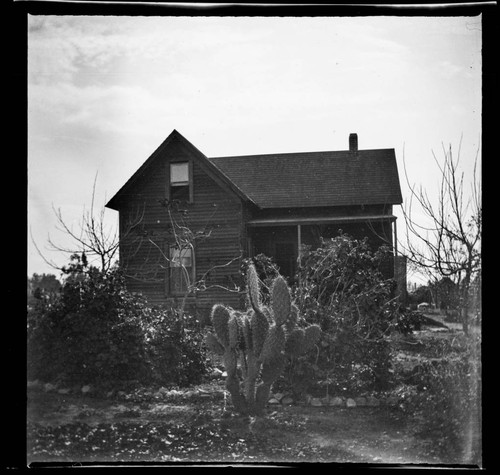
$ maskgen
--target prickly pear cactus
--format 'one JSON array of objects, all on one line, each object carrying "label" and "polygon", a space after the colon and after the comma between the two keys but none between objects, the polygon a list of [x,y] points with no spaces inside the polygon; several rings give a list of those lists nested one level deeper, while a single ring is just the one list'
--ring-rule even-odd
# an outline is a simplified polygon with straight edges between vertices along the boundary
[{"label": "prickly pear cactus", "polygon": [[[211,319],[215,333],[209,333],[206,337],[207,347],[213,352],[222,356],[227,374],[226,388],[229,392],[236,411],[248,415],[263,415],[269,396],[272,385],[278,378],[284,369],[287,357],[296,357],[311,349],[318,341],[321,331],[318,325],[312,325],[306,328],[296,328],[299,310],[292,303],[289,289],[284,278],[279,275],[274,281],[271,288],[271,304],[268,308],[261,303],[259,280],[254,266],[250,264],[247,273],[247,287],[248,299],[251,307],[244,313],[219,304],[213,305]],[[237,371],[239,366],[241,377]]]}]

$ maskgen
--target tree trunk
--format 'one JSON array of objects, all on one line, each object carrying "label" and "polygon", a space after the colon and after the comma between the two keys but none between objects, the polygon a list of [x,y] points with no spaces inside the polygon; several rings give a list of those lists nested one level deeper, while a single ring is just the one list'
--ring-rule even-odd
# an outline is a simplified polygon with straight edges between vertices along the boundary
[{"label": "tree trunk", "polygon": [[463,283],[462,296],[462,319],[463,331],[465,335],[469,335],[469,298],[470,276],[470,272],[469,269],[466,273]]}]

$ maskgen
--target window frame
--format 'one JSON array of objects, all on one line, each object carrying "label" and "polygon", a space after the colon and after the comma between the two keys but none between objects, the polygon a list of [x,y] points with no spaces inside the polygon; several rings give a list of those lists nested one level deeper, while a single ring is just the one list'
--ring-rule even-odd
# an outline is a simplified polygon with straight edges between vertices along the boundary
[{"label": "window frame", "polygon": [[[195,274],[195,250],[193,246],[186,246],[182,249],[190,252],[191,266],[184,266],[181,264],[177,265],[173,265],[173,258],[172,251],[179,251],[179,246],[175,243],[167,243],[166,250],[169,259],[166,271],[166,292],[167,296],[176,296],[183,295],[188,291],[187,282],[178,289],[174,288],[174,279],[172,273],[172,269],[185,269],[189,273],[190,283],[194,282]],[[186,279],[182,271],[181,272],[182,279]]]},{"label": "window frame", "polygon": [[[166,198],[169,202],[172,201],[172,188],[179,188],[182,186],[188,187],[188,198],[187,203],[194,203],[193,177],[193,167],[192,160],[180,159],[179,160],[169,161],[166,167]],[[188,168],[188,180],[186,184],[176,185],[171,183],[171,175],[172,165],[179,165],[181,164],[186,164]]]}]

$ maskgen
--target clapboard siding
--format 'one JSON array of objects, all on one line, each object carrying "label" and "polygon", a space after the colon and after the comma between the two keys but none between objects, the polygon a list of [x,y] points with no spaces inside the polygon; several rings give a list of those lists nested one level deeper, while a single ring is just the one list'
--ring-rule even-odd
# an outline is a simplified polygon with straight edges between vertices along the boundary
[{"label": "clapboard siding", "polygon": [[[199,241],[195,241],[195,275],[198,280],[211,270],[206,279],[207,290],[197,293],[195,297],[189,299],[188,303],[193,304],[198,308],[209,308],[217,302],[238,306],[240,296],[213,286],[233,286],[238,283],[240,264],[239,256],[243,253],[242,245],[245,241],[245,227],[242,220],[242,204],[240,199],[229,190],[225,189],[209,175],[193,154],[187,152],[179,142],[174,140],[160,157],[146,171],[136,178],[134,184],[121,196],[120,207],[121,259],[128,273],[127,285],[130,291],[142,292],[153,304],[171,303],[174,296],[169,295],[166,281],[168,264],[162,255],[162,251],[167,253],[169,243],[175,243],[171,230],[171,220],[163,201],[167,198],[168,167],[171,161],[187,160],[191,162],[193,181],[193,202],[181,206],[187,213],[182,213],[172,210],[172,216],[175,221],[186,226],[194,233],[203,231],[209,236]],[[131,231],[130,227],[133,223],[137,224]],[[151,239],[157,246],[150,244]],[[226,264],[234,260],[230,265]]]}]

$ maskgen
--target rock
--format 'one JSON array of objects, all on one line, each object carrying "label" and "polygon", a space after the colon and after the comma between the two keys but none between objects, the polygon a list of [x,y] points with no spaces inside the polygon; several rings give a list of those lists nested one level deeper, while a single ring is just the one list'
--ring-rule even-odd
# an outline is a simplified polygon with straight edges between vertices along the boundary
[{"label": "rock", "polygon": [[280,403],[280,401],[275,398],[271,398],[270,400],[269,398],[268,404],[275,405],[281,404]]},{"label": "rock", "polygon": [[356,406],[365,406],[367,405],[367,401],[365,397],[357,397],[356,399],[355,397]]},{"label": "rock", "polygon": [[91,392],[92,392],[92,387],[89,385],[84,385],[81,389],[81,391],[83,394],[87,394]]},{"label": "rock", "polygon": [[350,398],[348,398],[346,402],[346,407],[350,408],[352,407],[356,407],[356,401],[354,399]]},{"label": "rock", "polygon": [[62,388],[64,389],[59,389],[57,392],[60,394],[66,395],[64,394],[69,394],[70,390],[69,388]]},{"label": "rock", "polygon": [[344,404],[344,403],[341,397],[332,397],[331,399],[330,397],[329,405],[332,406],[343,406]]},{"label": "rock", "polygon": [[281,399],[281,403],[284,405],[291,405],[293,402],[293,398],[289,396],[286,396]]},{"label": "rock", "polygon": [[317,398],[312,398],[310,402],[311,407],[312,406],[319,407],[323,405],[321,399]]},{"label": "rock", "polygon": [[444,328],[445,327],[428,327],[428,330],[432,332],[436,332],[440,333],[444,332],[448,332],[450,331],[448,327]]},{"label": "rock", "polygon": [[46,392],[50,392],[55,390],[56,388],[55,384],[47,383],[44,385],[44,391]]},{"label": "rock", "polygon": [[368,397],[367,400],[367,405],[371,407],[376,407],[380,405],[380,401],[377,398],[373,397]]}]

